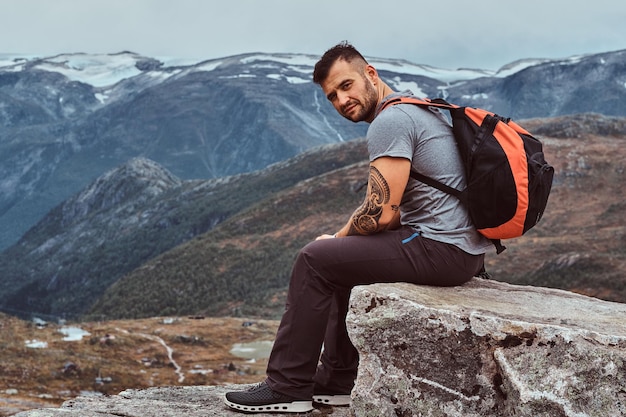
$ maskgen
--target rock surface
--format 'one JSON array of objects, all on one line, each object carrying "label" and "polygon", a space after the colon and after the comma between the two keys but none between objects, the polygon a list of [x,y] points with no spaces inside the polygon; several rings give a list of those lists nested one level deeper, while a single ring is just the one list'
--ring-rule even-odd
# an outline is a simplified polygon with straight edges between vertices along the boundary
[{"label": "rock surface", "polygon": [[[236,385],[223,387],[207,386],[161,387],[139,390],[126,390],[115,396],[103,397],[81,397],[66,402],[59,408],[51,408],[34,410],[18,413],[14,417],[154,417],[240,417],[245,414],[230,410],[223,402],[223,396],[227,391],[244,389],[248,387]],[[320,417],[324,416],[341,417],[350,417],[350,411],[348,407],[334,407],[320,406],[320,408],[305,414],[290,414],[294,416]],[[261,417],[275,416],[276,414],[259,413],[254,415]]]},{"label": "rock surface", "polygon": [[626,304],[612,303],[559,290],[511,285],[494,281],[475,279],[460,288],[440,288],[400,284],[357,287],[352,293],[351,310],[347,319],[350,335],[360,353],[361,361],[351,408],[357,417],[406,416],[488,417],[493,416],[564,417],[621,416],[626,414]]}]

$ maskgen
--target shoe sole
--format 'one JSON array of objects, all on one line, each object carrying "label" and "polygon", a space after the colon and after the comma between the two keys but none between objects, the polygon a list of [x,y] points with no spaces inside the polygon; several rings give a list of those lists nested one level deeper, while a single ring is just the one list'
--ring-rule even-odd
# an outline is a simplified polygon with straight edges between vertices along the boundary
[{"label": "shoe sole", "polygon": [[317,403],[336,406],[345,406],[350,405],[351,399],[351,395],[314,395],[313,401]]},{"label": "shoe sole", "polygon": [[296,401],[288,403],[280,403],[252,406],[254,405],[246,405],[234,403],[225,398],[223,399],[226,405],[234,409],[250,413],[270,412],[293,413],[307,412],[314,410],[314,408],[311,401]]}]

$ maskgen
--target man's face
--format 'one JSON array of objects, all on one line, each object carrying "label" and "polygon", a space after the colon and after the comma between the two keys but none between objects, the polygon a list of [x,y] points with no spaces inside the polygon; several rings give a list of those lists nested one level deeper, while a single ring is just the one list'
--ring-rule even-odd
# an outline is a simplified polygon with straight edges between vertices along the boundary
[{"label": "man's face", "polygon": [[357,63],[349,63],[342,59],[338,59],[331,67],[327,77],[321,84],[322,89],[328,99],[342,116],[354,122],[364,121],[370,122],[374,119],[376,107],[378,103],[378,93],[372,81],[370,72],[374,69],[370,67],[365,67],[365,74]]}]

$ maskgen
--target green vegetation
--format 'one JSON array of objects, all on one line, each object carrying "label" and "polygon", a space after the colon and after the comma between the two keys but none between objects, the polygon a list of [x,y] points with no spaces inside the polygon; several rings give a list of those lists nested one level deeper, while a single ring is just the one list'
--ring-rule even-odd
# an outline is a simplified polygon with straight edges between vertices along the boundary
[{"label": "green vegetation", "polygon": [[333,232],[346,221],[352,209],[361,202],[362,195],[353,191],[366,174],[365,163],[338,170],[272,196],[225,221],[209,232],[152,260],[114,284],[96,304],[86,318],[113,317],[137,318],[175,314],[191,314],[279,317],[284,307],[284,297],[273,297],[286,289],[292,264],[298,250],[317,236],[310,231]]},{"label": "green vegetation", "polygon": [[[366,155],[363,141],[354,141],[338,145],[325,146],[302,154],[292,160],[271,166],[262,171],[209,181],[187,181],[154,198],[140,201],[132,195],[126,200],[107,209],[95,210],[73,222],[68,222],[62,205],[52,210],[46,218],[26,234],[19,244],[0,254],[0,305],[12,311],[30,311],[78,319],[113,283],[151,259],[208,231],[227,220],[241,217],[243,213],[253,213],[266,201],[269,206],[279,193],[305,180],[313,179],[323,174],[364,160]],[[266,239],[263,253],[245,261],[252,265],[270,264],[294,257],[282,243]],[[184,306],[186,311],[191,311],[190,305],[183,300],[177,303],[169,300],[151,308],[149,314],[166,313]],[[221,247],[207,249],[223,258],[243,259],[236,248]],[[288,213],[292,211],[307,212],[306,206],[296,201],[283,201],[277,213]],[[269,280],[284,285],[287,275],[270,266],[275,273]],[[254,226],[258,233],[276,229],[275,225],[264,221]],[[199,281],[196,294],[214,294],[212,289]],[[215,309],[225,298],[219,293],[208,309]],[[263,280],[259,280],[259,285],[250,291],[257,297],[261,297]],[[239,261],[229,261],[221,267],[229,269]],[[225,280],[235,289],[235,281],[226,275]],[[332,201],[336,208],[335,196],[329,195],[324,201]],[[285,222],[291,215],[285,214],[278,222]],[[183,272],[177,271],[166,278],[180,276]],[[133,307],[141,311],[148,311],[140,305]],[[153,280],[148,287],[159,288]],[[145,221],[130,221],[145,216]],[[303,245],[300,239],[292,248]],[[362,172],[359,181],[364,180],[366,174]],[[272,284],[269,288],[276,288],[279,284]],[[191,270],[196,270],[192,260]],[[166,283],[164,291],[170,292]],[[334,208],[328,204],[325,210]],[[257,267],[256,272],[261,273],[262,269]]]}]

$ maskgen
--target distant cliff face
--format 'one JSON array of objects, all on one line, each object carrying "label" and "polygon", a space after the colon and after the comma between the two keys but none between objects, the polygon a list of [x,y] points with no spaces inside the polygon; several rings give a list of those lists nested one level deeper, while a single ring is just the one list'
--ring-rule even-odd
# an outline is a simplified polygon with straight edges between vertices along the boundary
[{"label": "distant cliff face", "polygon": [[[14,242],[50,210],[107,171],[135,157],[144,157],[155,161],[182,179],[207,179],[257,170],[315,146],[352,139],[363,135],[367,125],[350,123],[338,116],[311,80],[312,67],[317,57],[293,54],[250,54],[181,66],[130,53],[112,55],[67,54],[43,59],[17,60],[0,68],[0,228],[0,249]],[[543,117],[588,112],[610,115],[626,115],[626,93],[625,82],[626,50],[559,61],[529,61],[514,63],[498,72],[465,70],[449,71],[393,60],[372,60],[383,78],[396,90],[411,88],[416,94],[434,97],[442,95],[459,104],[485,107],[501,114],[517,118]]]}]

